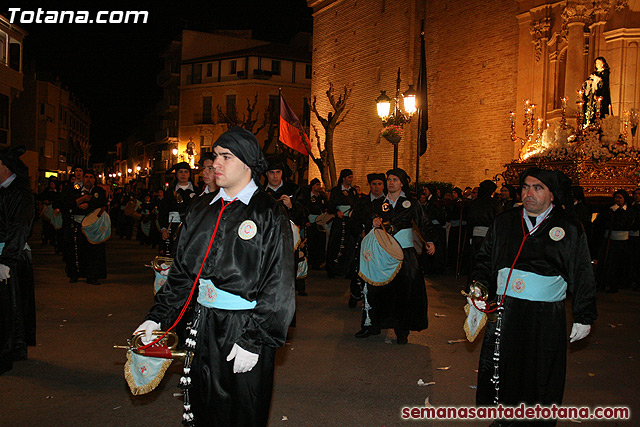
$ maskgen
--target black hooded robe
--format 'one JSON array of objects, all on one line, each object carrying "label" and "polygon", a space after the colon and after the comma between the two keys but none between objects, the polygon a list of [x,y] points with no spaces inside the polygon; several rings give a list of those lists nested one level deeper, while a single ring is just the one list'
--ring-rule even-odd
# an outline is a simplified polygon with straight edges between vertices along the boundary
[{"label": "black hooded robe", "polygon": [[[283,346],[295,308],[294,284],[295,279],[292,232],[286,216],[274,200],[262,190],[256,190],[248,205],[236,200],[226,207],[221,217],[218,230],[200,277],[211,281],[218,288],[258,303],[252,310],[225,310],[205,307],[197,303],[198,287],[194,294],[194,316],[198,317],[195,354],[191,369],[192,387],[190,391],[192,409],[197,425],[234,426],[266,426],[271,398],[276,348]],[[147,318],[160,323],[165,329],[172,325],[185,302],[201,266],[214,228],[222,208],[221,199],[210,205],[216,195],[208,194],[195,200],[184,220],[175,258],[166,283],[158,294]],[[233,361],[225,361],[235,342],[245,350],[259,355],[258,363],[249,373],[233,374]],[[239,233],[241,225],[252,220],[256,231],[255,237],[242,238]]]},{"label": "black hooded robe", "polygon": [[[499,392],[498,401],[504,405],[514,406],[523,403],[530,405],[561,405],[564,388],[566,365],[567,335],[564,300],[554,302],[536,301],[507,296],[503,304],[502,326],[499,336]],[[579,222],[559,207],[554,207],[535,232],[527,238],[514,269],[534,273],[541,276],[561,276],[567,284],[567,291],[573,296],[573,322],[589,325],[596,319],[595,284],[586,236]],[[523,238],[523,208],[519,207],[505,212],[497,217],[489,230],[477,256],[472,278],[488,286],[491,299],[496,298],[498,272],[503,269],[510,270]],[[488,322],[480,356],[476,399],[477,405],[493,405],[496,393],[492,378],[494,371],[493,359],[497,336],[497,322]],[[510,287],[516,284],[518,277],[514,271],[509,282]]]},{"label": "black hooded robe", "polygon": [[[382,286],[375,286],[367,285],[368,291],[368,299],[371,309],[369,313],[373,329],[380,329],[393,328],[398,336],[408,336],[409,331],[420,331],[428,327],[428,301],[425,282],[418,260],[417,253],[414,247],[402,248],[404,257],[401,267],[394,279],[389,284]],[[424,216],[421,208],[417,201],[401,195],[397,200],[394,208],[385,198],[377,199],[372,203],[374,215],[381,217],[386,230],[389,234],[394,235],[402,229],[412,229],[414,224],[418,227],[424,240],[430,242],[437,242],[437,234],[428,218]],[[362,324],[363,328],[366,315],[366,310],[363,314]]]},{"label": "black hooded robe", "polygon": [[34,199],[27,182],[19,177],[14,180],[7,188],[0,187],[0,242],[4,242],[4,247],[0,256],[0,263],[10,267],[10,276],[6,283],[0,283],[0,374],[12,369],[14,361],[27,359],[27,345],[35,346],[36,332],[35,296],[32,263],[30,250],[24,247],[30,235],[35,212]]}]

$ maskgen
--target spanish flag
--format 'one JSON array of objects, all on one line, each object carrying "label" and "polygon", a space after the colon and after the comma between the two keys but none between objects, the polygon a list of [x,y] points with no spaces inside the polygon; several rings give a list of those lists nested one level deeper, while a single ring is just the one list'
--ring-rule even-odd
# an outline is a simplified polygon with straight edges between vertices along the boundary
[{"label": "spanish flag", "polygon": [[297,116],[289,107],[281,94],[280,95],[280,110],[279,133],[279,139],[282,143],[304,155],[309,155],[303,139],[304,138],[309,146],[310,146],[309,138],[304,131],[300,122]]}]

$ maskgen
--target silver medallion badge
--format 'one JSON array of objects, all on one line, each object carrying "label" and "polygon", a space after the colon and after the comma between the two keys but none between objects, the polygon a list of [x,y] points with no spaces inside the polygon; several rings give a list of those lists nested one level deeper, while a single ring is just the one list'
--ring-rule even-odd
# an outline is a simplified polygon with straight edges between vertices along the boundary
[{"label": "silver medallion badge", "polygon": [[238,234],[240,238],[244,240],[248,240],[252,238],[256,235],[257,231],[257,225],[251,220],[245,220],[240,226],[238,230]]},{"label": "silver medallion badge", "polygon": [[411,202],[409,200],[405,200],[402,204],[403,207],[405,208],[409,208],[411,206]]},{"label": "silver medallion badge", "polygon": [[563,239],[565,236],[565,232],[563,228],[559,227],[554,227],[549,231],[549,235],[551,239],[555,241],[559,241]]}]

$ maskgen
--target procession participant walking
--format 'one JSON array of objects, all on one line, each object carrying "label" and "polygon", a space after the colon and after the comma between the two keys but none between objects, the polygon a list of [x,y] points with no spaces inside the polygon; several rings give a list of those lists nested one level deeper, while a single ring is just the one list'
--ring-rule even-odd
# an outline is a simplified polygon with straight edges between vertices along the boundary
[{"label": "procession participant walking", "polygon": [[[472,277],[474,284],[484,291],[490,301],[497,301],[497,321],[488,322],[480,356],[476,402],[482,406],[497,404],[515,406],[523,403],[527,405],[561,405],[565,382],[567,337],[564,301],[569,291],[572,297],[573,325],[569,337],[571,342],[586,338],[596,317],[595,284],[586,237],[580,223],[561,207],[569,195],[564,194],[563,181],[568,180],[563,173],[531,167],[520,178],[523,206],[512,209],[496,217],[485,238],[477,257]],[[468,299],[470,303],[483,310],[487,309],[485,301]],[[548,425],[542,422],[533,422],[526,425]],[[511,425],[497,420],[496,425]]]},{"label": "procession participant walking", "polygon": [[185,386],[185,405],[184,420],[188,425],[226,427],[266,426],[272,392],[276,348],[283,346],[295,308],[294,286],[293,241],[288,219],[277,202],[257,186],[257,179],[267,168],[257,140],[252,133],[236,126],[222,134],[213,146],[215,175],[220,192],[197,198],[185,219],[176,254],[165,285],[156,295],[155,304],[147,315],[147,319],[137,330],[145,331],[146,340],[150,342],[152,331],[178,324],[180,310],[189,305],[191,292],[196,301],[187,349],[194,354],[187,357],[182,382]]},{"label": "procession participant walking", "polygon": [[309,267],[312,269],[321,269],[325,262],[326,254],[325,249],[327,237],[327,232],[324,226],[315,222],[319,216],[327,211],[327,199],[324,193],[321,192],[321,184],[317,177],[310,181],[309,188],[301,190],[298,197],[297,202],[301,207],[304,217],[306,217],[307,245],[309,257]]},{"label": "procession participant walking", "polygon": [[98,209],[106,209],[107,201],[105,190],[95,184],[95,173],[88,169],[83,172],[83,184],[79,189],[77,183],[68,187],[63,197],[70,223],[69,230],[65,242],[67,247],[66,256],[66,271],[71,283],[77,282],[80,277],[85,277],[88,284],[100,285],[100,279],[107,278],[105,242],[94,244],[89,242],[82,229],[82,223],[87,215]]},{"label": "procession participant walking", "polygon": [[169,186],[160,205],[158,219],[161,230],[161,236],[165,246],[164,251],[166,255],[174,259],[180,230],[180,226],[184,220],[188,208],[192,201],[196,196],[195,188],[190,180],[191,174],[191,169],[188,163],[184,162],[174,164],[170,171],[175,173],[175,180],[173,184]]},{"label": "procession participant walking", "polygon": [[220,189],[216,183],[215,178],[215,172],[213,166],[215,159],[213,152],[209,152],[209,151],[202,154],[199,162],[202,169],[202,175],[203,181],[205,185],[201,196],[211,193],[215,193]]},{"label": "procession participant walking", "polygon": [[403,190],[409,187],[409,178],[405,171],[397,167],[387,171],[387,198],[375,200],[373,208],[375,217],[372,221],[373,227],[384,227],[386,231],[396,239],[402,248],[403,256],[402,266],[392,281],[384,286],[370,286],[367,299],[370,306],[369,315],[372,326],[366,326],[365,318],[367,313],[363,313],[363,328],[355,334],[357,338],[365,338],[372,335],[380,334],[381,329],[393,328],[399,345],[407,344],[410,331],[420,331],[428,327],[426,285],[418,262],[417,253],[413,245],[413,230],[414,224],[419,230],[426,245],[427,253],[434,254],[436,233],[431,222],[424,216],[421,208],[415,199],[409,198]]},{"label": "procession participant walking", "polygon": [[35,214],[35,205],[28,181],[28,167],[18,158],[27,151],[24,146],[7,148],[0,151],[0,374],[13,369],[13,362],[27,359],[27,346],[34,346],[36,337],[35,297],[31,251],[27,244]]},{"label": "procession participant walking", "polygon": [[338,185],[331,190],[329,198],[329,208],[328,212],[336,215],[332,222],[327,249],[326,269],[329,277],[346,276],[351,272],[351,264],[353,263],[355,240],[351,232],[350,215],[357,199],[357,194],[355,189],[351,185],[353,181],[353,172],[349,169],[342,169],[339,176]]},{"label": "procession participant walking", "polygon": [[372,229],[372,221],[374,216],[373,207],[375,201],[385,197],[385,184],[386,178],[384,173],[371,173],[366,176],[371,190],[368,194],[359,196],[353,211],[352,220],[352,227],[354,231],[355,243],[355,249],[354,253],[355,259],[352,267],[352,271],[350,287],[350,295],[348,303],[348,308],[355,308],[358,301],[363,299],[362,293],[364,284],[363,280],[359,275],[360,244],[363,237]]}]

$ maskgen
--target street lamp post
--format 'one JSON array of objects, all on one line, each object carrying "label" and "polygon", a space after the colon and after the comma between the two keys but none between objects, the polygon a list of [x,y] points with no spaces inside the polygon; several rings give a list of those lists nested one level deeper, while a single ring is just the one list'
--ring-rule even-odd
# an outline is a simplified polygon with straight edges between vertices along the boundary
[{"label": "street lamp post", "polygon": [[[398,145],[402,137],[402,129],[404,124],[410,122],[413,115],[416,111],[416,93],[411,84],[404,94],[400,94],[401,73],[398,67],[397,75],[395,96],[393,100],[386,95],[386,91],[382,90],[380,96],[376,99],[378,116],[379,116],[385,129],[380,134],[394,146],[394,154],[393,167],[397,169],[398,163]],[[391,101],[395,103],[391,112]],[[400,105],[400,99],[403,99],[403,106]]]}]

